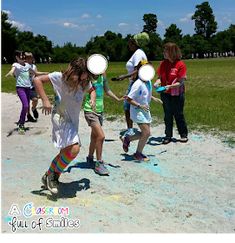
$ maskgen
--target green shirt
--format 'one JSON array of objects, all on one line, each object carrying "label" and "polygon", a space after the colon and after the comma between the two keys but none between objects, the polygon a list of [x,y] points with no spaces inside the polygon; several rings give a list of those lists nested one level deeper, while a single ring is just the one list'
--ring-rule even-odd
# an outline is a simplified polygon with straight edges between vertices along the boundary
[{"label": "green shirt", "polygon": [[[96,112],[98,113],[102,113],[104,109],[104,77],[101,75],[100,75],[97,80],[92,83],[92,85],[94,88],[96,92]],[[84,107],[84,111],[91,112],[93,111],[90,104],[90,94],[86,94]]]}]

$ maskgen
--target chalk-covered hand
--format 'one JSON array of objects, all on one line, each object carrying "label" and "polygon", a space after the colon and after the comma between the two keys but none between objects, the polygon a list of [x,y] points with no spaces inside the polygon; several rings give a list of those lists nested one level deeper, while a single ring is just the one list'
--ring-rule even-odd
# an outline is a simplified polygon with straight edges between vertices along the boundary
[{"label": "chalk-covered hand", "polygon": [[43,105],[42,112],[43,113],[46,115],[47,115],[51,114],[52,108],[52,106],[49,100],[45,100],[47,101],[43,101]]},{"label": "chalk-covered hand", "polygon": [[161,80],[159,79],[157,79],[154,84],[153,86],[156,88],[160,86],[161,86]]}]

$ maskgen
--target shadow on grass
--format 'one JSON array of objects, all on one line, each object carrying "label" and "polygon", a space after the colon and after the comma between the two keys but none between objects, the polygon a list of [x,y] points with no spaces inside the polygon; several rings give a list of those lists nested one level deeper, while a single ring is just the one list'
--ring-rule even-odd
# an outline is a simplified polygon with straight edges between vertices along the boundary
[{"label": "shadow on grass", "polygon": [[[78,181],[75,181],[67,183],[60,182],[59,185],[59,193],[56,195],[51,194],[48,189],[42,188],[41,190],[37,190],[31,191],[32,194],[42,196],[48,197],[46,198],[51,201],[56,201],[60,198],[72,198],[76,197],[76,194],[78,191],[87,190],[90,188],[90,180],[86,178],[84,178]],[[47,192],[49,193],[46,193]]]}]

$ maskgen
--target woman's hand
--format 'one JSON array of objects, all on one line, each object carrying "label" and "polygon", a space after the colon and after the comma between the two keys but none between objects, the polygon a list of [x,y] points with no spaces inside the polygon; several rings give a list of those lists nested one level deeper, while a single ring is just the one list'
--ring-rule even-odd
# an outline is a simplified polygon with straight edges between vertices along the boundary
[{"label": "woman's hand", "polygon": [[43,105],[42,112],[43,113],[46,115],[47,115],[51,114],[52,108],[52,106],[49,100],[45,100],[47,101],[43,101]]},{"label": "woman's hand", "polygon": [[170,89],[171,89],[171,85],[167,85],[165,86],[166,90],[166,91]]}]

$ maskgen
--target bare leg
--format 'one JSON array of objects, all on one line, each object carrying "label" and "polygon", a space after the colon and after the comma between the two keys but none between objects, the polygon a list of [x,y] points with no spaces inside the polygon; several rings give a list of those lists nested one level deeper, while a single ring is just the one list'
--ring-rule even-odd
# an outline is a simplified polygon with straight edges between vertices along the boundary
[{"label": "bare leg", "polygon": [[105,137],[103,130],[100,124],[96,123],[95,123],[91,126],[92,130],[91,135],[91,140],[89,150],[89,157],[92,157],[94,153],[95,150],[96,152],[96,158],[97,160],[101,160],[102,158],[102,154],[103,144]]},{"label": "bare leg", "polygon": [[142,152],[147,141],[150,135],[150,125],[148,124],[138,124],[141,130],[141,133],[137,148],[137,151],[141,153],[142,153]]},{"label": "bare leg", "polygon": [[92,158],[94,154],[96,142],[96,137],[93,131],[93,129],[91,130],[90,141],[89,152],[88,157]]},{"label": "bare leg", "polygon": [[125,110],[125,116],[128,130],[129,128],[133,128],[133,122],[130,118],[130,111],[129,110]]}]

